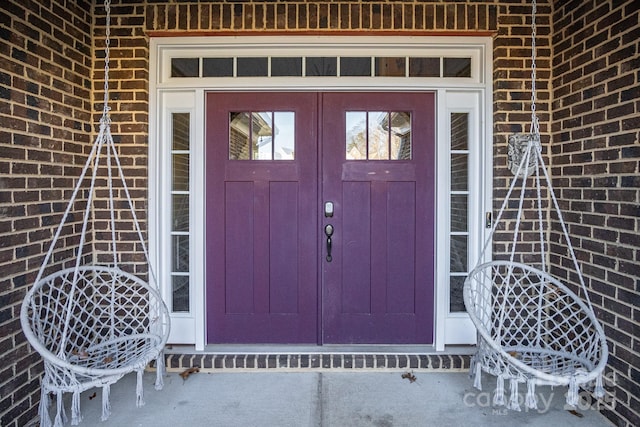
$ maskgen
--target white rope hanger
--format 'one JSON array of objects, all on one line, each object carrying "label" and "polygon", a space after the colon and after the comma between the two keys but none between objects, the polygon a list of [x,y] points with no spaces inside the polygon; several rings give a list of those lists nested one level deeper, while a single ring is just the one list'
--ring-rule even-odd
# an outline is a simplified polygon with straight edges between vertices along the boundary
[{"label": "white rope hanger", "polygon": [[[157,288],[157,282],[112,134],[109,110],[110,0],[104,2],[106,15],[104,104],[98,133],[33,285],[23,301],[20,318],[23,331],[32,346],[44,358],[44,375],[41,382],[40,422],[43,427],[52,426],[48,411],[49,393],[56,394],[56,415],[53,422],[55,427],[62,426],[66,421],[66,412],[62,403],[62,395],[66,392],[73,393],[71,411],[71,424],[76,425],[81,421],[80,404],[80,392],[95,387],[102,387],[102,419],[106,420],[110,413],[109,393],[111,385],[127,373],[137,372],[136,404],[143,405],[142,373],[146,366],[155,358],[157,368],[156,389],[162,388],[164,369],[163,349],[169,334],[169,313]],[[134,229],[143,251],[151,284],[121,269],[118,248],[118,234],[121,221],[117,222],[114,183],[118,178],[128,206]],[[107,202],[110,237],[110,263],[106,265],[88,264],[85,249],[92,213],[96,211],[95,200],[101,169],[106,169]],[[50,269],[54,252],[84,186],[85,179],[90,176],[90,180],[86,204],[82,212],[82,223],[73,266],[45,275]]]},{"label": "white rope hanger", "polygon": [[[509,137],[509,153],[513,157],[510,168],[514,176],[479,258],[478,264],[467,277],[464,286],[464,302],[470,317],[478,331],[478,345],[472,359],[471,373],[474,377],[474,386],[481,389],[481,375],[483,370],[498,377],[493,403],[497,405],[505,405],[504,380],[510,380],[510,396],[506,404],[509,409],[520,410],[518,383],[527,383],[525,406],[536,409],[535,385],[545,384],[568,385],[567,404],[577,406],[579,387],[594,386],[595,397],[603,397],[602,375],[608,359],[608,349],[604,332],[595,315],[588,293],[542,154],[538,117],[536,113],[536,1],[532,0],[531,126],[529,134],[517,134]],[[544,219],[546,207],[541,193],[545,187],[552,202],[584,301],[556,278],[550,275],[548,242],[546,232],[549,228]],[[536,189],[532,208],[527,208],[537,213],[533,229],[537,227],[539,242],[539,263],[534,266],[515,261],[518,244],[522,238],[521,227],[525,212],[525,201],[528,189]],[[496,230],[506,222],[502,217],[512,201],[517,203],[517,211],[512,233],[508,260],[484,262],[486,250],[491,244]],[[505,225],[503,234],[510,230]],[[534,187],[527,187],[530,181]]]}]

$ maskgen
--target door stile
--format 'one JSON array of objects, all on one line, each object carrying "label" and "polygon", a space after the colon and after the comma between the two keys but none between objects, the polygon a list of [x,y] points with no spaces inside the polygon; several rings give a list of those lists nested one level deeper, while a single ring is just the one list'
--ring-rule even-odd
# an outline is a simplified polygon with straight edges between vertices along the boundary
[{"label": "door stile", "polygon": [[324,207],[324,203],[322,190],[323,184],[322,176],[323,164],[323,143],[324,133],[322,125],[324,118],[324,113],[322,109],[323,97],[323,92],[316,92],[316,135],[317,139],[316,144],[316,170],[317,176],[316,183],[317,206],[321,208],[317,210],[317,225],[315,234],[316,238],[317,256],[317,302],[317,345],[324,345],[323,336],[323,319],[324,321],[323,309],[324,287],[322,286],[324,274],[323,267],[323,260],[326,255],[324,250],[323,229],[325,224]]}]

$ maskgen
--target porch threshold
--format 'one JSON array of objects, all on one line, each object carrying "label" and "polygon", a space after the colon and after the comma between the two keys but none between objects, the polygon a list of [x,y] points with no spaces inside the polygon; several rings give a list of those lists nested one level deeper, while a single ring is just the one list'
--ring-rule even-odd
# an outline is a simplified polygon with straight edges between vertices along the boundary
[{"label": "porch threshold", "polygon": [[165,350],[166,367],[168,371],[179,371],[196,367],[204,371],[233,370],[290,370],[295,371],[322,370],[424,370],[447,371],[464,371],[469,369],[471,355],[475,347],[471,346],[448,346],[444,352],[436,352],[432,345],[409,346],[387,345],[335,345],[315,346],[293,345],[209,345],[202,351],[196,351],[194,346],[180,345],[169,345]]}]

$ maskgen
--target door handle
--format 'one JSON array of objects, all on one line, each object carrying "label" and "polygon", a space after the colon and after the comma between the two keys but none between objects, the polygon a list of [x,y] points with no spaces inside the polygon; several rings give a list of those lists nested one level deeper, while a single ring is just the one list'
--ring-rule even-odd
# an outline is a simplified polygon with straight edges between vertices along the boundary
[{"label": "door handle", "polygon": [[327,238],[326,242],[327,250],[327,254],[326,258],[327,262],[331,262],[332,260],[332,236],[334,232],[334,228],[332,224],[328,224],[324,227],[324,231]]}]

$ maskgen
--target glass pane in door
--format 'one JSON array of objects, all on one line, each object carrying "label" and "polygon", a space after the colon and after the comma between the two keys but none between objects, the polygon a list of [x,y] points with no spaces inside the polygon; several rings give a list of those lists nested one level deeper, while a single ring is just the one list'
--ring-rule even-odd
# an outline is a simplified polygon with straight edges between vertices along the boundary
[{"label": "glass pane in door", "polygon": [[391,155],[391,160],[407,160],[411,159],[411,118],[410,113],[406,112],[390,112],[391,120],[391,130],[390,135],[391,139],[390,143]]},{"label": "glass pane in door", "polygon": [[273,118],[272,113],[268,112],[254,112],[252,115],[252,128],[251,132],[252,144],[252,160],[272,160],[273,124],[272,122]]},{"label": "glass pane in door", "polygon": [[367,158],[367,113],[359,111],[350,111],[346,113],[346,160],[359,160]]},{"label": "glass pane in door", "polygon": [[368,133],[368,160],[389,160],[389,112],[369,112]]},{"label": "glass pane in door", "polygon": [[295,112],[274,112],[274,147],[273,160],[291,160],[295,159]]},{"label": "glass pane in door", "polygon": [[229,119],[229,159],[234,160],[248,160],[250,155],[250,147],[249,143],[250,135],[250,113],[246,112],[231,112]]}]

